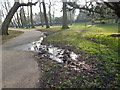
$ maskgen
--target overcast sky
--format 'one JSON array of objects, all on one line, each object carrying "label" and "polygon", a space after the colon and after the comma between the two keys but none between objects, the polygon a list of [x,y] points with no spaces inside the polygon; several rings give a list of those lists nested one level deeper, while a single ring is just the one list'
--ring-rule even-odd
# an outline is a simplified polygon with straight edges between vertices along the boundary
[{"label": "overcast sky", "polygon": [[[62,11],[61,11],[62,10],[62,1],[65,1],[65,0],[51,0],[52,4],[56,4],[54,5],[55,8],[53,9],[53,7],[52,7],[52,13],[53,13],[53,10],[55,11],[55,17],[59,17],[62,16]],[[36,6],[33,6],[33,12],[34,14],[39,12],[39,3],[38,2]],[[85,0],[67,0],[67,1],[76,1],[81,3],[83,3]],[[12,7],[14,3],[14,0],[8,0],[10,3]],[[7,1],[7,0],[0,0],[0,9],[2,6],[1,6],[1,1],[2,3],[4,2]],[[22,1],[26,3],[28,2],[28,0],[19,0]],[[48,9],[48,5],[46,4],[46,10],[47,10],[47,13],[49,9]],[[49,0],[45,0],[45,3],[49,3]],[[37,0],[32,0],[32,2],[36,2]],[[79,11],[77,12],[78,15]],[[27,9],[27,7],[24,8]],[[31,1],[31,0],[30,0]]]},{"label": "overcast sky", "polygon": [[[51,0],[52,4],[56,4],[54,5],[54,9],[53,9],[53,7],[52,7],[52,11],[51,11],[53,15],[53,10],[54,10],[55,13],[54,13],[55,14],[55,17],[61,17],[62,16],[62,11],[61,10],[62,10],[62,0]],[[101,0],[67,0],[67,1],[75,1],[81,4],[84,4],[85,1],[101,1]],[[39,3],[38,2],[36,6],[33,6],[33,14],[38,13],[39,12]],[[49,0],[45,0],[45,3],[46,3],[46,10],[47,10],[47,14],[49,9],[48,9],[48,4],[47,3],[49,3]],[[1,4],[4,2],[7,1],[7,0],[0,0],[0,9],[2,9],[2,5]],[[14,0],[8,0],[10,3],[12,7],[14,3]],[[27,3],[28,2],[28,0],[20,0],[20,1],[23,1],[24,3]],[[79,14],[79,10],[76,10],[76,15],[78,15]],[[120,1],[120,0],[109,0],[109,1]],[[37,0],[32,0],[32,2],[36,2]],[[24,7],[26,11],[27,10],[27,7]],[[4,10],[4,12],[7,12]],[[63,0],[64,2],[65,0]],[[104,1],[107,1],[107,0]],[[31,0],[30,0],[31,1]],[[9,8],[10,9],[10,8]]]},{"label": "overcast sky", "polygon": [[[52,3],[55,3],[54,8],[55,6],[54,10],[55,12],[55,16],[58,17],[62,16],[62,12],[61,11],[62,7],[62,3],[61,2],[60,4],[61,0],[51,0]],[[36,6],[33,6],[33,12],[34,14],[39,12],[39,4],[38,2]],[[14,0],[8,0],[10,3],[12,7],[14,3]],[[0,1],[0,9],[2,7],[1,5],[1,1],[2,3],[7,0],[1,0]],[[49,8],[48,10],[48,5],[46,4],[46,9],[48,13]],[[49,3],[49,0],[45,0],[45,4],[46,3]],[[28,0],[21,0],[26,3],[27,3]],[[32,0],[32,2],[36,2],[38,0]],[[52,13],[53,11],[53,6],[52,8]],[[27,7],[24,8],[27,9]]]}]

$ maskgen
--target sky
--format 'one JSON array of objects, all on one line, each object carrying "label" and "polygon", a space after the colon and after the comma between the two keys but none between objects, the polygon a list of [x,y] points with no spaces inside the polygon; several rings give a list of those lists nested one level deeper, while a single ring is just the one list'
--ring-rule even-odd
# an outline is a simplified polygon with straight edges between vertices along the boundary
[{"label": "sky", "polygon": [[[62,3],[60,3],[61,0],[55,0],[51,0],[53,4],[54,2],[55,4],[54,8],[55,7],[54,9],[55,13],[55,17],[59,17],[62,16],[62,12],[61,11],[62,7]],[[33,12],[34,14],[39,12],[39,4],[38,2],[36,6],[33,6]],[[14,3],[14,0],[8,0],[10,3],[12,7]],[[1,1],[3,3],[5,1],[7,0],[5,0],[0,0],[0,9],[2,7],[1,5]],[[48,13],[48,4],[46,4],[46,9]],[[45,0],[45,3],[49,3],[49,0]],[[23,2],[27,3],[28,0],[23,0]],[[32,2],[36,2],[38,0],[32,0]],[[53,13],[53,9],[52,7],[52,11]],[[24,8],[27,9],[27,7]],[[59,1],[57,2],[55,1]],[[57,5],[56,6],[56,4],[57,4]]]},{"label": "sky", "polygon": [[[63,13],[62,12],[62,0],[51,0],[52,4],[54,4],[54,9],[52,6],[51,11],[52,15],[53,13],[53,9],[54,11],[55,18],[56,17],[61,17]],[[38,13],[40,11],[39,7],[39,3],[36,4],[38,5],[33,6],[33,14]],[[46,4],[46,8],[47,14],[49,10],[48,6],[49,0],[44,0]],[[5,4],[3,3],[6,1],[8,1],[6,0],[0,0],[0,4],[0,8],[2,8],[2,4],[1,3]],[[9,1],[11,5],[12,7],[14,3],[14,0],[8,0]],[[79,10],[75,10],[77,11],[75,15],[77,16],[79,14]],[[29,0],[19,0],[22,1],[25,3],[29,2],[27,1]],[[27,14],[27,9],[29,8],[25,7],[24,8]],[[38,0],[32,0],[32,2],[36,2]],[[5,18],[2,18],[2,22],[4,19]],[[6,10],[3,11],[6,13]],[[18,11],[20,10],[19,8]],[[72,0],[68,0],[70,1]],[[79,0],[75,0],[77,1]],[[66,0],[64,0],[64,1],[65,1]],[[10,9],[10,8],[9,7],[9,9]]]},{"label": "sky", "polygon": [[[62,10],[61,12],[62,8],[62,1],[67,1],[65,0],[51,0],[51,2],[55,4],[54,7],[56,8],[53,9],[52,7],[52,13],[54,9],[55,12],[55,17],[61,17],[62,15]],[[38,2],[36,6],[33,6],[33,13],[38,13],[39,11],[39,4]],[[77,1],[81,3],[82,3],[86,0],[66,0],[69,1]],[[12,7],[14,3],[14,0],[8,0],[10,3]],[[6,0],[0,0],[0,9],[1,7],[1,1],[2,3],[6,1]],[[22,0],[23,2],[27,3],[29,1],[27,0]],[[46,4],[46,9],[48,13],[48,4]],[[44,3],[49,3],[49,0],[43,0],[46,2]],[[36,2],[38,0],[32,0],[32,2]],[[26,6],[25,8],[27,9]],[[20,1],[21,1],[21,0],[20,0]]]},{"label": "sky", "polygon": [[[51,8],[51,12],[53,14],[53,11],[54,11],[54,15],[55,15],[55,17],[61,17],[63,13],[62,13],[62,1],[66,1],[66,0],[44,0],[46,4],[46,10],[48,14],[49,8],[48,8],[48,4],[47,3],[49,3],[49,1],[51,1],[53,5],[54,4],[54,8],[53,7]],[[33,14],[38,13],[41,10],[39,9],[39,3],[38,2],[36,6],[33,6]],[[81,4],[84,3],[85,0],[67,0],[67,1],[75,1],[81,3]],[[5,1],[7,1],[7,0],[0,0],[0,8],[2,8],[2,2],[4,4]],[[10,3],[12,7],[14,3],[14,0],[8,0]],[[22,2],[27,3],[28,2],[28,0],[20,0],[20,2],[22,1]],[[75,15],[77,16],[79,14],[79,10],[76,10],[76,12]],[[27,9],[28,9],[27,7],[24,7],[25,10],[27,14]],[[37,0],[32,0],[32,2],[36,2]],[[4,13],[6,13],[6,10],[4,10]],[[18,12],[20,9],[18,9]],[[15,0],[18,1],[18,0]],[[31,1],[31,0],[30,0]],[[9,8],[10,9],[10,8]]]},{"label": "sky", "polygon": [[[53,13],[53,9],[55,13],[54,13],[55,17],[61,17],[62,16],[62,1],[65,1],[65,0],[51,0],[52,4],[56,4],[54,5],[54,9],[52,8],[51,11]],[[75,1],[81,4],[84,4],[85,1],[101,1],[101,0],[67,0],[67,1]],[[39,10],[39,3],[38,2],[36,6],[33,6],[33,14],[38,13],[40,10]],[[46,3],[46,11],[47,11],[47,14],[49,9],[48,9],[48,4],[47,3],[49,3],[49,0],[45,0],[45,3]],[[0,0],[0,9],[2,9],[2,6],[1,3],[5,2],[6,0]],[[12,7],[14,3],[14,0],[8,0],[10,3]],[[28,0],[20,0],[20,1],[23,1],[24,3],[27,3],[28,2]],[[78,15],[79,14],[79,10],[76,10],[76,12],[75,15]],[[120,0],[109,0],[109,1],[120,1]],[[37,0],[32,0],[32,2],[36,2]],[[26,12],[27,11],[27,7],[25,7]],[[105,0],[106,2],[107,0]],[[5,12],[5,10],[4,11]],[[31,0],[30,0],[31,1]],[[10,9],[10,8],[9,9]]]}]

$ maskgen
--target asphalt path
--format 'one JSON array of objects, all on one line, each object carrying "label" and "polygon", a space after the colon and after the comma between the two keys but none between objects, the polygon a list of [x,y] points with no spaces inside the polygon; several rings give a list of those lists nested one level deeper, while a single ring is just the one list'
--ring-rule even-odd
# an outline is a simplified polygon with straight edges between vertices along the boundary
[{"label": "asphalt path", "polygon": [[40,36],[41,36],[41,32],[39,31],[37,31],[33,29],[11,29],[13,30],[17,30],[25,32],[23,34],[8,41],[2,45],[2,88],[37,88],[38,84],[38,80],[41,72],[38,69],[38,65],[36,61],[35,60],[34,56],[34,52],[29,51],[25,51],[19,48],[15,48],[18,47],[20,47],[24,45],[28,44],[34,41],[39,40]]}]

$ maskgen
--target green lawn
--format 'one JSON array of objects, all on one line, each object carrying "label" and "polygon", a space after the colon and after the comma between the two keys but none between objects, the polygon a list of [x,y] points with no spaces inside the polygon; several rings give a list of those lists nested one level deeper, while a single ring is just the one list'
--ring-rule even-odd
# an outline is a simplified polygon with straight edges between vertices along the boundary
[{"label": "green lawn", "polygon": [[13,30],[9,30],[9,35],[6,35],[0,36],[1,40],[0,39],[0,44],[2,44],[11,39],[18,36],[23,33],[22,31],[18,31],[14,30],[13,32]]},{"label": "green lawn", "polygon": [[[94,62],[92,63],[96,64],[96,68],[98,68],[97,75],[95,76],[96,80],[96,83],[94,83],[94,86],[97,86],[106,85],[106,87],[120,87],[117,85],[120,85],[120,81],[119,77],[120,75],[118,72],[119,57],[118,53],[119,49],[118,47],[119,43],[119,37],[114,37],[110,35],[117,34],[118,36],[118,25],[116,24],[105,24],[103,25],[95,25],[91,26],[91,25],[84,26],[74,25],[69,28],[71,29],[61,30],[61,27],[58,26],[50,28],[51,29],[42,29],[42,31],[46,31],[50,32],[57,31],[49,35],[48,36],[44,41],[46,41],[50,43],[61,43],[65,42],[64,45],[65,46],[75,47],[76,52],[77,51],[81,51],[85,53],[85,54],[81,57],[85,59],[83,60],[88,60]],[[91,82],[87,83],[90,84]]]}]

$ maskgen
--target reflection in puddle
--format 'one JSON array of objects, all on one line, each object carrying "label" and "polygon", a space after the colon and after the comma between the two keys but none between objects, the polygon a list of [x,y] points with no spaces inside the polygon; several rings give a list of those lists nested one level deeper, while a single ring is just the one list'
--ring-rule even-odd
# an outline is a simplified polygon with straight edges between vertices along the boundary
[{"label": "reflection in puddle", "polygon": [[84,69],[91,70],[93,66],[92,66],[88,64],[84,61],[77,60],[79,59],[79,55],[75,54],[75,53],[68,50],[62,49],[58,47],[54,47],[53,45],[42,45],[42,43],[43,39],[47,36],[43,35],[45,34],[43,33],[40,39],[40,40],[33,42],[29,44],[24,45],[20,45],[13,48],[13,49],[18,50],[30,51],[37,52],[40,57],[43,58],[48,58],[54,60],[58,61],[56,62],[64,63],[70,67],[71,68],[77,71],[81,71],[81,69]]},{"label": "reflection in puddle", "polygon": [[71,59],[76,60],[78,56],[73,52],[71,52],[67,50],[61,49],[57,47],[55,47],[51,45],[47,46],[49,45],[42,45],[42,43],[43,39],[47,36],[42,36],[39,41],[36,41],[32,43],[30,50],[32,51],[39,52],[39,54],[45,57],[46,56],[52,59],[53,60],[55,60],[59,62],[65,62],[69,60],[67,59]]},{"label": "reflection in puddle", "polygon": [[42,42],[43,40],[46,36],[43,34],[40,39],[39,41],[36,41],[31,44],[33,45],[29,45],[32,47],[29,48],[31,51],[38,52],[39,55],[43,58],[49,58],[53,60],[57,60],[56,61],[61,63],[65,63],[74,69],[74,70],[79,71],[80,71],[81,67],[85,69],[90,70],[91,68],[91,66],[87,64],[83,61],[76,60],[79,58],[78,55],[73,52],[67,51],[69,50],[60,49],[59,47],[55,47],[52,45],[42,45]]}]

